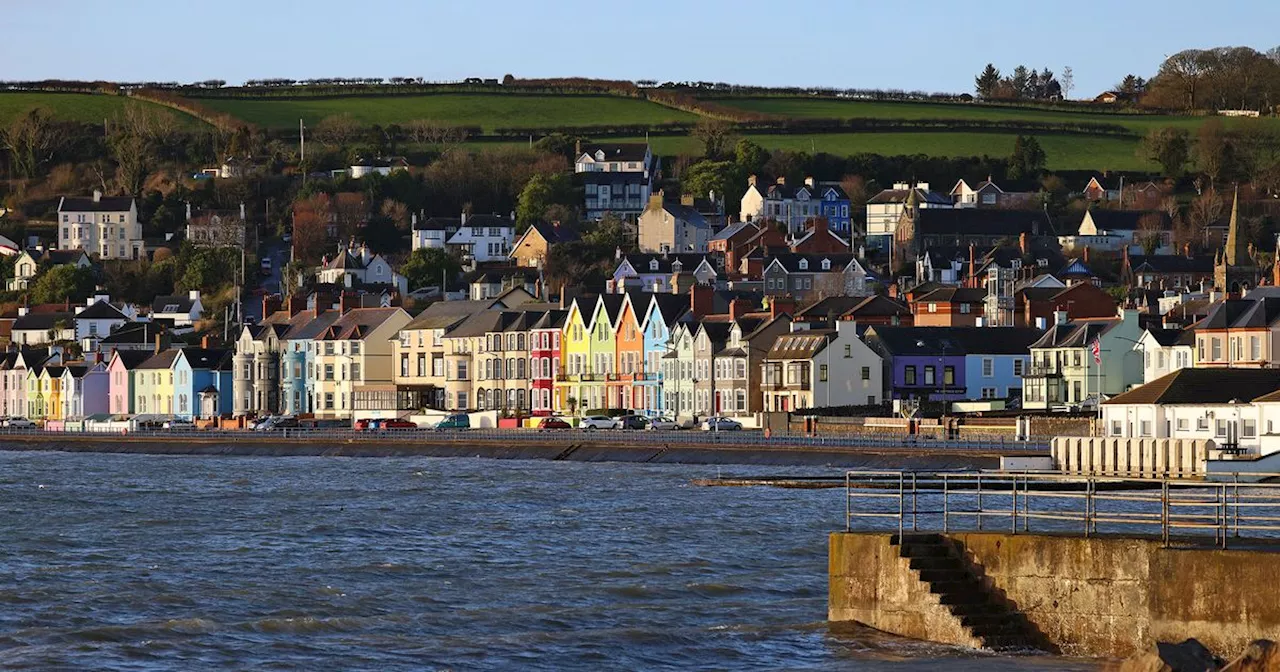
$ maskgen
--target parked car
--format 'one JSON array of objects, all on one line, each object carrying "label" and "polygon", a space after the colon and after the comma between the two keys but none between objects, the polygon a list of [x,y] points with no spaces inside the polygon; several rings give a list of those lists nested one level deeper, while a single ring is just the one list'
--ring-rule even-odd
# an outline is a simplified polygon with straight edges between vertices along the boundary
[{"label": "parked car", "polygon": [[605,429],[616,429],[620,427],[619,421],[611,417],[602,415],[595,415],[582,418],[580,425],[581,428],[586,430]]},{"label": "parked car", "polygon": [[261,273],[264,275],[271,275],[273,266],[271,258],[263,258],[260,263]]},{"label": "parked car", "polygon": [[417,429],[418,425],[416,423],[406,420],[404,419],[391,419],[383,420],[380,424],[380,429]]},{"label": "parked car", "polygon": [[366,430],[377,427],[377,420],[367,418],[363,418],[355,421],[353,428],[356,430]]},{"label": "parked car", "polygon": [[6,426],[12,428],[30,429],[36,427],[36,424],[32,421],[24,417],[15,417],[7,419]]},{"label": "parked car", "polygon": [[250,422],[247,427],[253,431],[264,431],[268,429],[278,421],[278,417],[273,415],[268,415]]},{"label": "parked car", "polygon": [[704,429],[708,431],[738,431],[743,429],[743,425],[739,421],[724,417],[713,417],[705,420],[704,425]]},{"label": "parked car", "polygon": [[642,430],[647,428],[649,424],[649,419],[641,415],[629,414],[618,419],[618,427],[625,430]]},{"label": "parked car", "polygon": [[163,428],[169,430],[178,430],[182,431],[195,429],[195,425],[189,420],[181,418],[173,418],[163,423]]},{"label": "parked car", "polygon": [[439,430],[465,430],[471,428],[469,416],[465,414],[456,414],[447,417],[435,425],[434,429]]},{"label": "parked car", "polygon": [[541,420],[538,425],[538,428],[542,430],[548,430],[571,429],[571,426],[568,422],[561,418],[555,417],[546,417]]},{"label": "parked car", "polygon": [[685,426],[673,419],[668,417],[657,417],[649,419],[649,429],[666,431],[673,430],[680,430],[685,428]]},{"label": "parked car", "polygon": [[296,417],[289,416],[285,416],[277,419],[270,428],[274,430],[279,429],[284,429],[299,428],[300,424]]}]

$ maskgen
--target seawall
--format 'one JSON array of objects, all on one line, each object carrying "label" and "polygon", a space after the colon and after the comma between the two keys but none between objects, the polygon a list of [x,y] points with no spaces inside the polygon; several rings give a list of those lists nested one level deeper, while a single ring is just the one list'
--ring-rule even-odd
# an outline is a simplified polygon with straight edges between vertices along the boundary
[{"label": "seawall", "polygon": [[665,444],[660,441],[631,439],[629,435],[585,439],[573,442],[539,437],[537,433],[515,434],[504,440],[432,441],[432,437],[377,436],[373,434],[345,439],[271,436],[246,432],[235,437],[187,435],[172,436],[100,434],[29,434],[0,436],[0,450],[172,455],[211,455],[281,457],[319,456],[334,457],[466,457],[474,458],[645,463],[782,466],[827,466],[852,469],[877,469],[966,470],[999,468],[1000,456],[997,452],[961,451],[921,447],[884,448],[812,447],[717,444]]},{"label": "seawall", "polygon": [[[1214,651],[1239,651],[1256,638],[1280,639],[1280,602],[1272,588],[1280,554],[1272,550],[1164,549],[1158,540],[1145,539],[963,533],[942,536],[961,550],[987,590],[1027,618],[1052,646],[1068,656],[1123,657],[1147,648],[1152,641],[1180,641],[1193,636]],[[832,533],[829,542],[829,621],[854,621],[901,636],[973,647],[976,641],[903,556],[890,533]]]}]

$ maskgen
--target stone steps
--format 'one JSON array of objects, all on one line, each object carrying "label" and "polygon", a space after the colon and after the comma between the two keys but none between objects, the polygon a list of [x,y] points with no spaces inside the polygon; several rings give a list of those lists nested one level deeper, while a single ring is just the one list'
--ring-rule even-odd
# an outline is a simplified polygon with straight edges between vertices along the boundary
[{"label": "stone steps", "polygon": [[1026,617],[1012,608],[986,587],[982,580],[979,568],[971,567],[960,549],[950,540],[939,534],[902,534],[891,537],[891,544],[898,547],[900,557],[907,558],[910,569],[918,573],[919,578],[968,632],[986,648],[996,650],[1033,650],[1039,648],[1040,637]]}]

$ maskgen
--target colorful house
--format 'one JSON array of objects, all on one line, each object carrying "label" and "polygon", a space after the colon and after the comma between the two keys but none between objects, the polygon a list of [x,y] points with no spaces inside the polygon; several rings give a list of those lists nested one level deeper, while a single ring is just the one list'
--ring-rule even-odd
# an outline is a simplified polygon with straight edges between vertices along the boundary
[{"label": "colorful house", "polygon": [[106,364],[101,362],[85,363],[69,363],[64,369],[60,383],[61,391],[61,415],[64,420],[81,419],[94,415],[107,413],[109,409],[109,380]]},{"label": "colorful house", "polygon": [[[588,407],[583,386],[584,379],[591,379],[589,365],[591,354],[591,342],[588,321],[594,313],[596,305],[595,299],[575,299],[569,309],[561,336],[561,359],[563,374],[557,377],[555,384],[555,405],[558,410],[572,413]],[[584,306],[590,314],[584,316]]]},{"label": "colorful house", "polygon": [[546,312],[530,329],[530,397],[533,416],[550,416],[556,408],[554,396],[555,383],[561,372],[561,344],[562,332],[568,315],[566,311],[552,310]]},{"label": "colorful house", "polygon": [[151,356],[133,370],[134,408],[136,415],[173,415],[175,411],[174,394],[173,364],[180,351],[176,349],[169,349]]},{"label": "colorful house", "polygon": [[116,349],[113,353],[107,367],[108,381],[108,405],[107,412],[116,416],[136,414],[133,371],[141,364],[151,357],[154,353],[149,351]]},{"label": "colorful house", "polygon": [[613,372],[607,375],[608,408],[645,409],[644,388],[637,383],[645,379],[644,360],[644,334],[639,320],[647,307],[644,298],[639,298],[638,306],[630,294],[624,294],[616,325],[613,332],[615,347]]},{"label": "colorful house", "polygon": [[607,294],[597,298],[592,318],[589,324],[590,330],[590,360],[589,364],[590,380],[584,380],[583,386],[587,401],[584,409],[621,408],[610,404],[617,398],[610,398],[606,381],[616,373],[615,364],[616,352],[615,328],[621,313],[622,306],[626,299],[625,295]]},{"label": "colorful house", "polygon": [[690,303],[683,295],[663,294],[651,294],[641,324],[644,337],[644,379],[638,382],[645,400],[642,408],[652,415],[662,415],[667,409],[663,386],[665,375],[664,358],[670,352],[672,331],[689,313]]},{"label": "colorful house", "polygon": [[678,419],[690,419],[694,414],[694,331],[698,325],[682,322],[670,329],[670,341],[668,351],[663,357],[663,376],[662,387],[664,400],[663,407],[667,414]]},{"label": "colorful house", "polygon": [[222,349],[186,348],[179,351],[173,363],[175,406],[175,415],[188,419],[216,417],[233,412],[232,351]]}]

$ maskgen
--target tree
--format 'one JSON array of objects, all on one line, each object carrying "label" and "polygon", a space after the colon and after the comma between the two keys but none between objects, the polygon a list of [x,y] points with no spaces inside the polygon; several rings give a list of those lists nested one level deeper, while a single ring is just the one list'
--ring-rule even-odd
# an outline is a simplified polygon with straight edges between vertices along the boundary
[{"label": "tree", "polygon": [[692,135],[703,144],[703,156],[708,159],[719,160],[728,158],[730,149],[733,145],[733,128],[730,123],[717,119],[703,118],[694,127]]},{"label": "tree", "polygon": [[457,257],[440,248],[420,248],[413,251],[400,269],[400,273],[407,278],[409,288],[413,290],[438,284],[444,279],[445,283],[457,278],[461,270],[461,264]]},{"label": "tree", "polygon": [[734,162],[704,160],[690,166],[682,175],[682,193],[699,197],[709,197],[713,192],[718,199],[738,190],[746,179],[740,166]]},{"label": "tree", "polygon": [[1013,180],[1029,179],[1038,177],[1044,169],[1046,162],[1046,155],[1034,136],[1025,137],[1018,135],[1015,139],[1014,148],[1009,160],[1008,177]]},{"label": "tree", "polygon": [[1138,223],[1138,230],[1135,236],[1145,255],[1153,255],[1160,246],[1164,233],[1163,227],[1164,219],[1159,213],[1149,213],[1140,217]]},{"label": "tree", "polygon": [[612,255],[617,248],[628,250],[634,247],[634,237],[624,222],[618,217],[608,212],[588,231],[582,237],[583,242],[597,248],[606,256]]},{"label": "tree", "polygon": [[840,182],[841,187],[849,198],[851,205],[856,207],[865,205],[870,195],[871,191],[868,187],[867,181],[860,175],[852,174],[848,174],[843,177]]},{"label": "tree", "polygon": [[1064,99],[1070,100],[1071,91],[1074,89],[1074,83],[1073,70],[1071,66],[1064,66],[1062,72],[1060,79]]},{"label": "tree", "polygon": [[1197,133],[1197,139],[1195,149],[1195,156],[1197,168],[1209,179],[1211,187],[1215,187],[1219,180],[1228,170],[1230,162],[1230,148],[1222,122],[1214,117],[1202,124]]},{"label": "tree", "polygon": [[122,112],[108,119],[106,125],[106,137],[108,146],[117,164],[117,181],[127,194],[137,197],[141,196],[144,186],[153,166],[159,159],[163,149],[175,135],[174,118],[167,113],[154,110],[149,106],[131,103],[127,105]]},{"label": "tree", "polygon": [[1197,92],[1204,79],[1209,58],[1205,51],[1197,49],[1189,49],[1177,53],[1166,59],[1159,69],[1158,76],[1167,79],[1181,91],[1185,97],[1186,109],[1195,109],[1198,101]]},{"label": "tree", "polygon": [[1009,83],[1015,96],[1019,98],[1028,97],[1028,87],[1031,77],[1031,72],[1023,65],[1018,65],[1014,70],[1009,79]]},{"label": "tree", "polygon": [[31,301],[35,303],[61,303],[65,301],[82,302],[91,295],[96,286],[96,278],[90,269],[77,267],[69,263],[52,267],[40,274],[30,288]]},{"label": "tree", "polygon": [[345,147],[361,135],[361,126],[350,113],[327,116],[315,125],[314,132],[315,136],[324,144],[336,147]]},{"label": "tree", "polygon": [[13,172],[26,178],[39,177],[42,167],[51,162],[62,144],[62,136],[55,128],[50,112],[43,107],[33,107],[14,118],[0,136],[3,141],[3,146],[9,151]]},{"label": "tree", "polygon": [[1190,205],[1187,220],[1190,227],[1187,236],[1198,241],[1203,241],[1207,227],[1215,223],[1223,216],[1224,204],[1214,188],[1210,187],[1193,200]]},{"label": "tree", "polygon": [[993,98],[1002,79],[1000,71],[991,63],[988,63],[982,73],[975,77],[975,91],[980,98],[989,99]]},{"label": "tree", "polygon": [[544,219],[549,208],[553,205],[570,205],[576,202],[573,185],[568,173],[538,173],[531,176],[519,195],[516,211],[518,224],[522,230],[535,223]]},{"label": "tree", "polygon": [[738,166],[749,174],[757,174],[770,158],[769,152],[759,145],[747,139],[738,140],[735,150],[735,160]]},{"label": "tree", "polygon": [[1268,194],[1273,194],[1280,190],[1280,132],[1270,120],[1252,119],[1243,119],[1234,138],[1235,156],[1241,167],[1255,187]]},{"label": "tree", "polygon": [[1139,150],[1139,156],[1159,164],[1166,176],[1176,178],[1180,176],[1188,159],[1190,151],[1189,133],[1184,129],[1166,126],[1159,128],[1153,128],[1143,140]]}]

